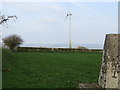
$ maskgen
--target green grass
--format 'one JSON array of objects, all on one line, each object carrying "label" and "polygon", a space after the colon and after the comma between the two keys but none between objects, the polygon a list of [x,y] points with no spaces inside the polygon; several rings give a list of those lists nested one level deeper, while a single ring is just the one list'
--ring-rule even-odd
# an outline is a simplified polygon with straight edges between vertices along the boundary
[{"label": "green grass", "polygon": [[26,53],[28,52],[15,52],[15,53],[8,51],[4,51],[3,54],[3,68],[9,68],[12,70],[8,72],[3,72],[3,88],[73,88],[78,87],[78,84],[81,83],[96,83],[98,79],[101,62],[102,54],[98,53],[58,53],[32,52]]}]

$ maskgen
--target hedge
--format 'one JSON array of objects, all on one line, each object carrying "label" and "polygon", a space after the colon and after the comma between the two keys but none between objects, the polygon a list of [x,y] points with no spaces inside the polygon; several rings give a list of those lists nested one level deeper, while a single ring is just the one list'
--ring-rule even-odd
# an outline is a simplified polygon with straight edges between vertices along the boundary
[{"label": "hedge", "polygon": [[17,46],[16,51],[21,52],[103,52],[103,50],[101,49],[86,49],[72,48],[48,48],[34,47],[18,47]]}]

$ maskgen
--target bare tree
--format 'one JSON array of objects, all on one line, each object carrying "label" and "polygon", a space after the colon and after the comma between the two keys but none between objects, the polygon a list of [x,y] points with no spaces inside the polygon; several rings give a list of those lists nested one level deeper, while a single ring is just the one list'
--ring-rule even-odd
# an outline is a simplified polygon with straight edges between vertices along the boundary
[{"label": "bare tree", "polygon": [[[12,19],[14,20],[17,19],[17,16],[13,15],[15,16],[6,16],[1,14],[1,11],[0,14],[0,26],[3,26],[1,25],[8,22],[6,21],[10,21],[8,20]],[[0,44],[1,44],[3,43],[1,42],[2,40],[1,41],[2,38],[0,34]],[[1,31],[1,30],[0,29],[0,31]],[[1,45],[1,46],[2,46],[3,45]]]},{"label": "bare tree", "polygon": [[14,51],[16,49],[14,48],[19,46],[23,43],[23,39],[19,36],[14,34],[9,36],[8,36],[4,38],[3,37],[3,42],[9,49]]}]

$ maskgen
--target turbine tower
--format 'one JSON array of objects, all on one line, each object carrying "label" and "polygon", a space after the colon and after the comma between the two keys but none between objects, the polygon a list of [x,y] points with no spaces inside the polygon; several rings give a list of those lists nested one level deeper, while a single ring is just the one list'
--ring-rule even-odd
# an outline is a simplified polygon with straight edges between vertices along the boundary
[{"label": "turbine tower", "polygon": [[69,18],[69,48],[72,48],[72,44],[71,35],[71,19],[72,13],[70,12],[68,12],[66,17],[65,20],[66,20],[68,16]]}]

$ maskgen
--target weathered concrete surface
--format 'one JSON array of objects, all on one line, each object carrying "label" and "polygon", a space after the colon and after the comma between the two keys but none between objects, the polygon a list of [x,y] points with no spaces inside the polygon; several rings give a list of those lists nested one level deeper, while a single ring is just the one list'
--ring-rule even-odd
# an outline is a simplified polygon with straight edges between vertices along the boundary
[{"label": "weathered concrete surface", "polygon": [[119,69],[118,74],[118,87],[120,90],[120,35],[118,35],[118,39],[119,37],[118,42],[118,56],[119,54],[118,61],[119,64],[118,69]]},{"label": "weathered concrete surface", "polygon": [[120,47],[120,34],[107,34],[106,37],[104,46],[103,55],[101,69],[99,77],[99,82],[98,80],[99,86],[101,86],[103,88],[120,88],[120,57],[119,53],[120,55],[120,49],[119,51]]}]

